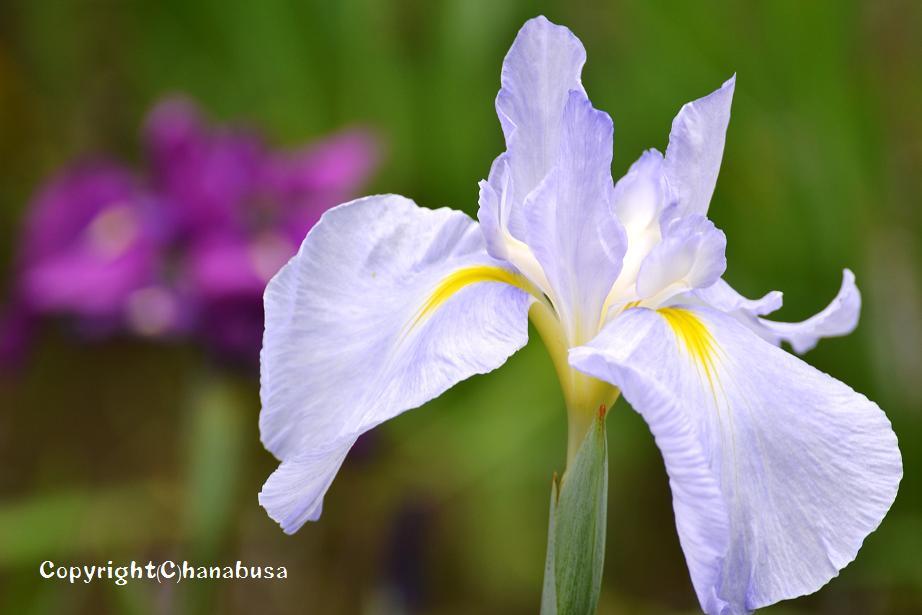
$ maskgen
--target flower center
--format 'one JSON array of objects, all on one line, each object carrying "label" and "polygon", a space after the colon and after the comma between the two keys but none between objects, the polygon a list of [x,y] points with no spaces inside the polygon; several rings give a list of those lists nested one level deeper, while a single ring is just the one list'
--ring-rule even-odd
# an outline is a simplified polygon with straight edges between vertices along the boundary
[{"label": "flower center", "polygon": [[562,324],[553,308],[545,300],[533,303],[528,316],[541,337],[550,356],[561,385],[568,416],[568,450],[567,455],[568,465],[574,458],[582,441],[598,414],[599,407],[611,408],[621,392],[613,385],[582,373],[570,366],[568,358],[569,344]]}]

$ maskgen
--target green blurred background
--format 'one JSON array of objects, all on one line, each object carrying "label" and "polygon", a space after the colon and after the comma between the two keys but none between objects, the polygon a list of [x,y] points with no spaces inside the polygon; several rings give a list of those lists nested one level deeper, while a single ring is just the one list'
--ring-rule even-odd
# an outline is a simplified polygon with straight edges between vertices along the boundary
[{"label": "green blurred background", "polygon": [[[684,3],[466,0],[207,2],[4,2],[0,3],[0,277],[8,279],[22,213],[34,189],[53,171],[87,151],[137,160],[139,123],[158,97],[178,90],[192,95],[216,118],[260,124],[277,144],[295,144],[355,123],[372,126],[385,144],[385,162],[367,192],[400,192],[425,205],[477,210],[477,184],[503,146],[493,107],[502,57],[524,20],[541,12],[575,31],[589,51],[583,80],[595,104],[614,116],[616,177],[647,147],[664,148],[671,119],[682,103],[710,92],[736,71],[738,81],[725,158],[710,215],[729,235],[727,280],[751,296],[776,288],[786,291],[781,319],[798,320],[819,310],[835,294],[845,265],[855,270],[865,300],[862,321],[854,336],[824,341],[806,359],[881,403],[900,438],[906,472],[898,499],[882,527],[867,540],[856,562],[818,594],[764,610],[770,613],[922,613],[922,484],[919,479],[922,427],[922,207],[922,5],[916,2]],[[565,418],[552,367],[537,339],[496,373],[463,383],[428,406],[384,425],[343,469],[328,496],[322,520],[286,537],[257,505],[256,494],[276,462],[258,443],[256,375],[221,372],[193,348],[122,340],[88,346],[56,327],[46,327],[25,370],[0,380],[0,612],[13,613],[309,612],[314,613],[536,613],[541,589],[550,476],[565,463]],[[640,418],[621,400],[610,416],[610,515],[601,613],[695,613],[697,606],[676,536],[666,475],[651,436]],[[215,581],[163,587],[152,583],[68,585],[39,578],[39,562],[83,563],[168,558],[206,563],[242,561],[288,567],[284,582]]]}]

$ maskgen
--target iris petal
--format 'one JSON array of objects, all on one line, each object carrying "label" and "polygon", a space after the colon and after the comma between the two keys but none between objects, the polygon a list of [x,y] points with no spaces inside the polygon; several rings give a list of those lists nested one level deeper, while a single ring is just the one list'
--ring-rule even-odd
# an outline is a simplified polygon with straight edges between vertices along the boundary
[{"label": "iris petal", "polygon": [[756,300],[746,299],[721,279],[709,288],[694,290],[693,297],[715,308],[732,315],[766,340],[779,346],[783,341],[790,343],[795,352],[802,354],[813,348],[821,338],[842,336],[850,333],[857,327],[861,306],[861,295],[855,283],[855,275],[845,268],[840,289],[835,297],[826,308],[806,320],[795,323],[777,322],[760,317],[780,309],[783,295],[778,291],[773,291]]},{"label": "iris petal", "polygon": [[265,446],[284,462],[266,484],[259,500],[287,532],[319,516],[322,496],[352,443],[364,431],[408,409],[422,405],[462,379],[497,368],[527,341],[527,311],[533,299],[521,277],[487,255],[477,224],[460,211],[423,209],[403,197],[391,195],[365,198],[331,209],[309,233],[299,252],[270,283],[265,294],[266,326],[261,357],[261,438]]},{"label": "iris petal", "polygon": [[528,21],[521,29],[504,60],[501,77],[502,87],[496,98],[496,107],[506,140],[512,179],[513,203],[522,204],[527,195],[541,182],[556,160],[561,136],[561,119],[571,90],[583,92],[580,77],[586,54],[581,42],[569,29],[552,23],[542,16]]},{"label": "iris petal", "polygon": [[741,613],[817,590],[854,559],[865,537],[876,528],[894,500],[902,472],[901,457],[889,421],[878,406],[844,384],[763,340],[729,315],[705,308],[670,308],[672,313],[633,308],[608,324],[595,340],[570,352],[570,363],[577,369],[615,385],[646,420],[663,455],[670,480],[679,537],[702,608],[713,615]]},{"label": "iris petal", "polygon": [[[639,297],[657,303],[662,299],[691,289],[710,286],[722,275],[726,268],[726,237],[709,219],[697,214],[693,214],[680,218],[661,221],[662,237],[641,263],[636,282],[636,290]],[[668,217],[670,209],[663,216]]]},{"label": "iris petal", "polygon": [[757,299],[749,299],[743,296],[734,289],[723,279],[719,279],[709,287],[698,289],[694,292],[694,296],[720,311],[732,314],[739,313],[751,316],[759,316],[768,314],[781,308],[783,297],[781,291],[772,291]]},{"label": "iris petal", "polygon": [[840,290],[830,304],[819,313],[801,322],[795,323],[782,323],[759,318],[758,322],[762,328],[761,334],[766,338],[777,343],[785,341],[790,343],[795,352],[802,354],[813,348],[821,338],[847,335],[857,327],[861,306],[861,297],[855,282],[855,275],[849,270],[845,268]]},{"label": "iris petal", "polygon": [[612,153],[612,123],[608,115],[595,109],[582,92],[572,91],[563,113],[560,147],[553,169],[538,188],[526,199],[525,222],[528,242],[546,274],[552,290],[551,296],[574,345],[590,339],[597,331],[603,304],[620,271],[628,237],[612,211],[614,188],[610,172]]},{"label": "iris petal", "polygon": [[730,109],[735,86],[735,74],[717,90],[709,95],[686,104],[680,110],[673,122],[665,157],[665,170],[674,200],[678,201],[681,214],[706,214],[716,184],[724,148],[726,132],[730,116]]},{"label": "iris petal", "polygon": [[524,205],[526,197],[544,180],[558,157],[563,112],[571,91],[583,91],[580,80],[581,70],[587,56],[581,43],[569,29],[552,23],[542,16],[528,21],[520,30],[504,60],[501,77],[502,86],[496,98],[496,108],[506,140],[507,150],[494,161],[487,181],[481,182],[479,218],[490,254],[511,263],[546,291],[551,291],[543,271],[525,241]]}]

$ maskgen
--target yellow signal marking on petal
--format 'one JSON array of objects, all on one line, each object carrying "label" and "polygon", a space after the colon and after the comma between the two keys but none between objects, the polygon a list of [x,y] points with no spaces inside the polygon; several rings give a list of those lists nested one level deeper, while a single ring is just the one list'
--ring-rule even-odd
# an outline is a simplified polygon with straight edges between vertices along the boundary
[{"label": "yellow signal marking on petal", "polygon": [[704,372],[712,391],[716,397],[715,384],[716,372],[715,363],[717,347],[717,343],[707,328],[695,314],[685,308],[658,308],[657,313],[663,316],[679,340],[681,340],[692,359]]},{"label": "yellow signal marking on petal", "polygon": [[[719,345],[703,322],[692,311],[681,308],[661,308],[656,311],[663,316],[674,332],[677,338],[681,340],[693,360],[704,372],[711,390],[721,434],[729,432],[730,444],[733,459],[738,459],[735,434],[733,423],[734,419],[724,387],[717,374],[716,365],[717,354],[720,350]],[[739,485],[738,464],[732,464],[735,482]],[[724,416],[722,417],[720,398],[724,400]],[[740,397],[748,404],[747,397]]]},{"label": "yellow signal marking on petal", "polygon": [[462,268],[452,272],[439,282],[426,301],[418,311],[409,325],[408,330],[412,329],[424,319],[433,313],[450,298],[462,289],[475,283],[488,282],[500,282],[520,289],[540,298],[539,293],[527,279],[520,275],[500,267],[483,265]]}]

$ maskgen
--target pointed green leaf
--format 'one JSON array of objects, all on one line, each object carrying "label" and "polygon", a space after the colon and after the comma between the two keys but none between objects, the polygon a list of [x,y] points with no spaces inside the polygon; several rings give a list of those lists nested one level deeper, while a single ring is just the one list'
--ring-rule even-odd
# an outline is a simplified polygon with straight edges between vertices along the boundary
[{"label": "pointed green leaf", "polygon": [[608,475],[604,409],[588,432],[576,456],[560,482],[558,499],[553,521],[554,581],[556,592],[557,615],[591,615],[595,613],[600,591],[605,547]]},{"label": "pointed green leaf", "polygon": [[552,488],[549,511],[549,521],[547,550],[540,615],[557,615],[557,605],[555,575],[554,573],[555,565],[554,547],[555,543],[555,520],[558,495],[558,478],[555,471],[552,481]]}]

